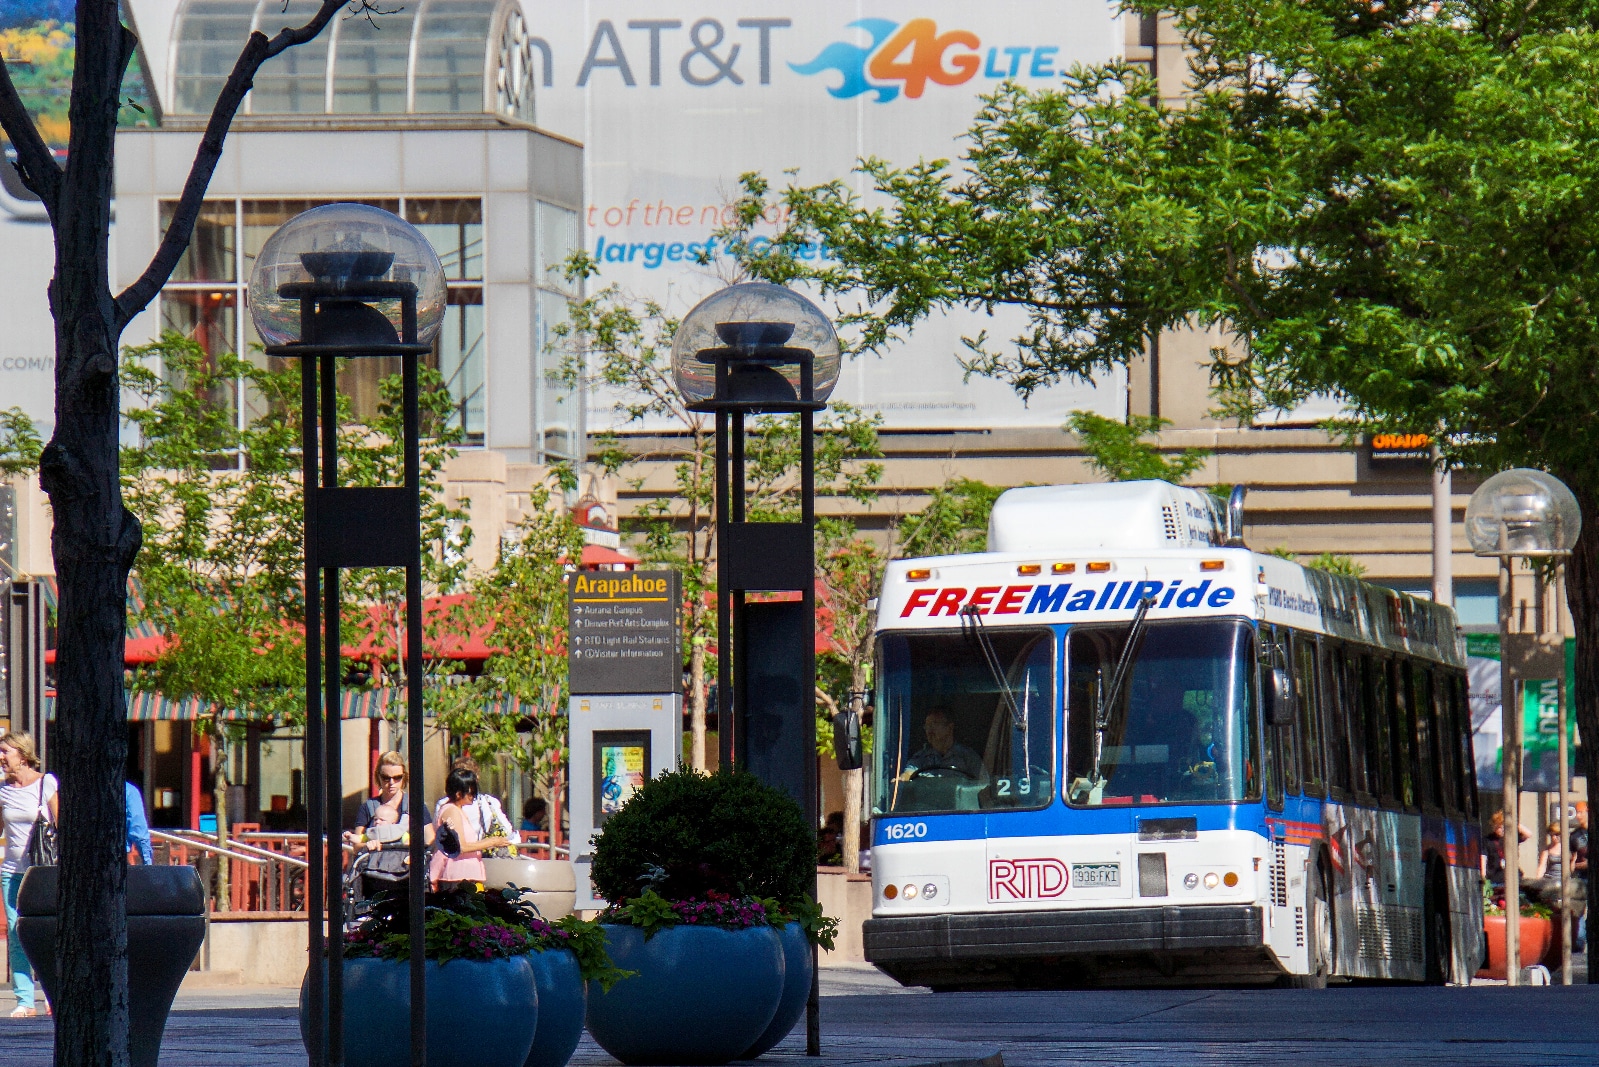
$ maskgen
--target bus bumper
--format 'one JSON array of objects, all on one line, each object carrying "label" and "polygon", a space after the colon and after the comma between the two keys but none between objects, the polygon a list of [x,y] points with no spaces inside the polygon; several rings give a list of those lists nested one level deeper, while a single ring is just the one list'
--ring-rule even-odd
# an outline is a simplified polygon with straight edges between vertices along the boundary
[{"label": "bus bumper", "polygon": [[1252,905],[1187,905],[874,918],[863,923],[865,958],[901,983],[947,989],[976,988],[1062,988],[1103,985],[1177,985],[1269,982],[1284,973],[1264,941],[1262,908]]}]

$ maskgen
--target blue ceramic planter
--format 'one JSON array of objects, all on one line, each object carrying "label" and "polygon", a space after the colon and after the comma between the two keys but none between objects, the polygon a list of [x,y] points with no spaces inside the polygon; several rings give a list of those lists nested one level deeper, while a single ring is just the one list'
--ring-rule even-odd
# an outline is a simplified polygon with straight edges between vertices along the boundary
[{"label": "blue ceramic planter", "polygon": [[525,1067],[564,1067],[574,1053],[583,1033],[586,1010],[586,991],[577,959],[570,950],[553,949],[527,955],[537,989],[538,1019],[532,1047],[525,1062]]},{"label": "blue ceramic planter", "polygon": [[784,955],[785,971],[782,995],[772,1021],[756,1041],[737,1058],[744,1060],[755,1059],[774,1047],[789,1033],[804,1014],[812,983],[813,962],[812,947],[799,923],[789,923],[778,931]]},{"label": "blue ceramic planter", "polygon": [[[525,956],[502,960],[427,962],[427,1061],[430,1067],[523,1067],[532,1046],[539,1013],[533,970]],[[409,1063],[410,1005],[409,962],[353,958],[344,962],[344,1046],[346,1067],[389,1067]],[[302,982],[299,1011],[302,1042],[307,1044],[307,985]]]},{"label": "blue ceramic planter", "polygon": [[608,993],[589,983],[587,1025],[597,1044],[624,1064],[721,1065],[740,1057],[767,1030],[782,999],[785,969],[783,948],[777,932],[769,927],[734,930],[684,925],[661,930],[647,942],[637,927],[606,925],[607,949],[615,966],[639,973],[616,984]]}]

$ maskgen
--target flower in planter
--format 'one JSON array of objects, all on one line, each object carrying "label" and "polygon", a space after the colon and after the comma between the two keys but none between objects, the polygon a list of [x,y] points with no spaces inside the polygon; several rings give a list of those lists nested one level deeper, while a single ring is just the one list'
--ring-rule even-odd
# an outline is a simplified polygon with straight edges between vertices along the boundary
[{"label": "flower in planter", "polygon": [[[606,989],[629,974],[611,964],[600,923],[567,916],[552,923],[541,917],[529,891],[515,887],[487,890],[479,883],[464,883],[450,890],[424,896],[424,953],[426,959],[442,963],[458,959],[485,960],[506,959],[541,951],[570,950],[576,958],[584,981],[596,981]],[[345,958],[409,959],[410,947],[408,894],[397,890],[377,897],[370,920],[345,936]]]}]

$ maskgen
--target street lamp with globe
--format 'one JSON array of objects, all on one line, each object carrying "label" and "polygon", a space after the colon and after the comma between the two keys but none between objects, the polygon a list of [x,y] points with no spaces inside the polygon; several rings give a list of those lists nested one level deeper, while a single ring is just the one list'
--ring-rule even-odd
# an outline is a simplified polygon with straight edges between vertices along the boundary
[{"label": "street lamp with globe", "polygon": [[[672,366],[676,385],[691,409],[715,415],[715,507],[718,554],[718,734],[721,766],[742,768],[790,794],[815,826],[817,811],[814,696],[815,686],[814,415],[824,408],[840,374],[841,350],[832,323],[809,299],[789,289],[768,283],[742,283],[715,292],[689,311],[673,337]],[[752,522],[747,518],[746,417],[761,414],[791,414],[799,418],[801,515],[799,522]],[[839,724],[840,768],[860,767],[858,722]],[[815,980],[807,1011],[807,1051],[820,1054]],[[749,599],[752,592],[798,593],[798,599]],[[852,750],[844,739],[857,738]]]},{"label": "street lamp with globe", "polygon": [[[423,747],[419,358],[430,352],[445,315],[445,275],[436,253],[420,230],[391,213],[365,204],[337,203],[314,208],[292,218],[269,237],[256,260],[249,287],[250,314],[269,356],[300,359],[304,509],[307,699],[306,742],[309,949],[307,1039],[313,1065],[344,1062],[342,809],[340,569],[351,567],[404,567],[406,572],[407,743],[413,766],[408,801],[410,930],[423,929],[424,814],[428,809],[420,757]],[[340,360],[399,357],[402,370],[403,480],[400,486],[346,487],[339,485],[337,367]],[[410,1004],[426,1003],[423,937],[410,939]],[[426,1046],[425,1012],[411,1013],[412,1062]]]},{"label": "street lamp with globe", "polygon": [[[1564,683],[1563,641],[1557,637],[1552,650],[1540,635],[1510,634],[1512,610],[1512,559],[1519,558],[1553,561],[1557,579],[1561,563],[1572,551],[1581,532],[1582,518],[1575,496],[1561,480],[1536,469],[1516,468],[1492,475],[1472,494],[1465,514],[1466,537],[1476,555],[1499,559],[1499,630],[1501,669],[1502,772],[1504,813],[1506,970],[1508,985],[1520,984],[1519,936],[1520,896],[1519,847],[1519,799],[1522,765],[1520,681],[1554,672],[1558,678],[1558,739],[1560,826],[1563,856],[1567,855],[1569,782],[1567,722],[1568,704]],[[1568,862],[1561,863],[1560,922],[1569,922]],[[1564,984],[1570,984],[1569,930],[1562,938],[1562,976]],[[1543,667],[1529,669],[1534,658],[1543,660]]]}]

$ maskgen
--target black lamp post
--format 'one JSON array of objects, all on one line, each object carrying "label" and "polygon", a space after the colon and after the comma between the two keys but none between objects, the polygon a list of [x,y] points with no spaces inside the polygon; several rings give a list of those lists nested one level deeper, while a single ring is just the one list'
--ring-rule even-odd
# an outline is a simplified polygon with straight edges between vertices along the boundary
[{"label": "black lamp post", "polygon": [[[722,289],[697,305],[678,328],[673,347],[673,376],[691,409],[715,414],[715,499],[718,563],[718,724],[720,765],[744,769],[791,794],[814,827],[818,809],[815,749],[814,694],[815,682],[814,415],[825,407],[840,370],[840,349],[831,323],[808,299],[786,288],[764,283],[746,283]],[[747,515],[746,417],[760,414],[797,414],[800,424],[800,522],[752,522]],[[808,1052],[819,1055],[814,977],[808,1024]],[[799,593],[799,600],[750,600],[750,593],[775,592]]]},{"label": "black lamp post", "polygon": [[[358,204],[332,204],[297,215],[271,236],[257,259],[250,287],[251,314],[269,355],[301,359],[307,667],[306,738],[309,933],[308,1038],[312,1067],[340,1067],[344,1063],[342,954],[343,946],[342,762],[340,570],[347,567],[405,567],[406,573],[407,746],[411,769],[409,789],[411,1064],[422,1067],[426,1057],[425,980],[423,924],[424,883],[423,680],[418,359],[430,351],[444,314],[444,274],[436,254],[420,231],[389,212]],[[340,359],[398,357],[402,360],[404,478],[402,486],[346,487],[339,484],[336,372]]]}]

